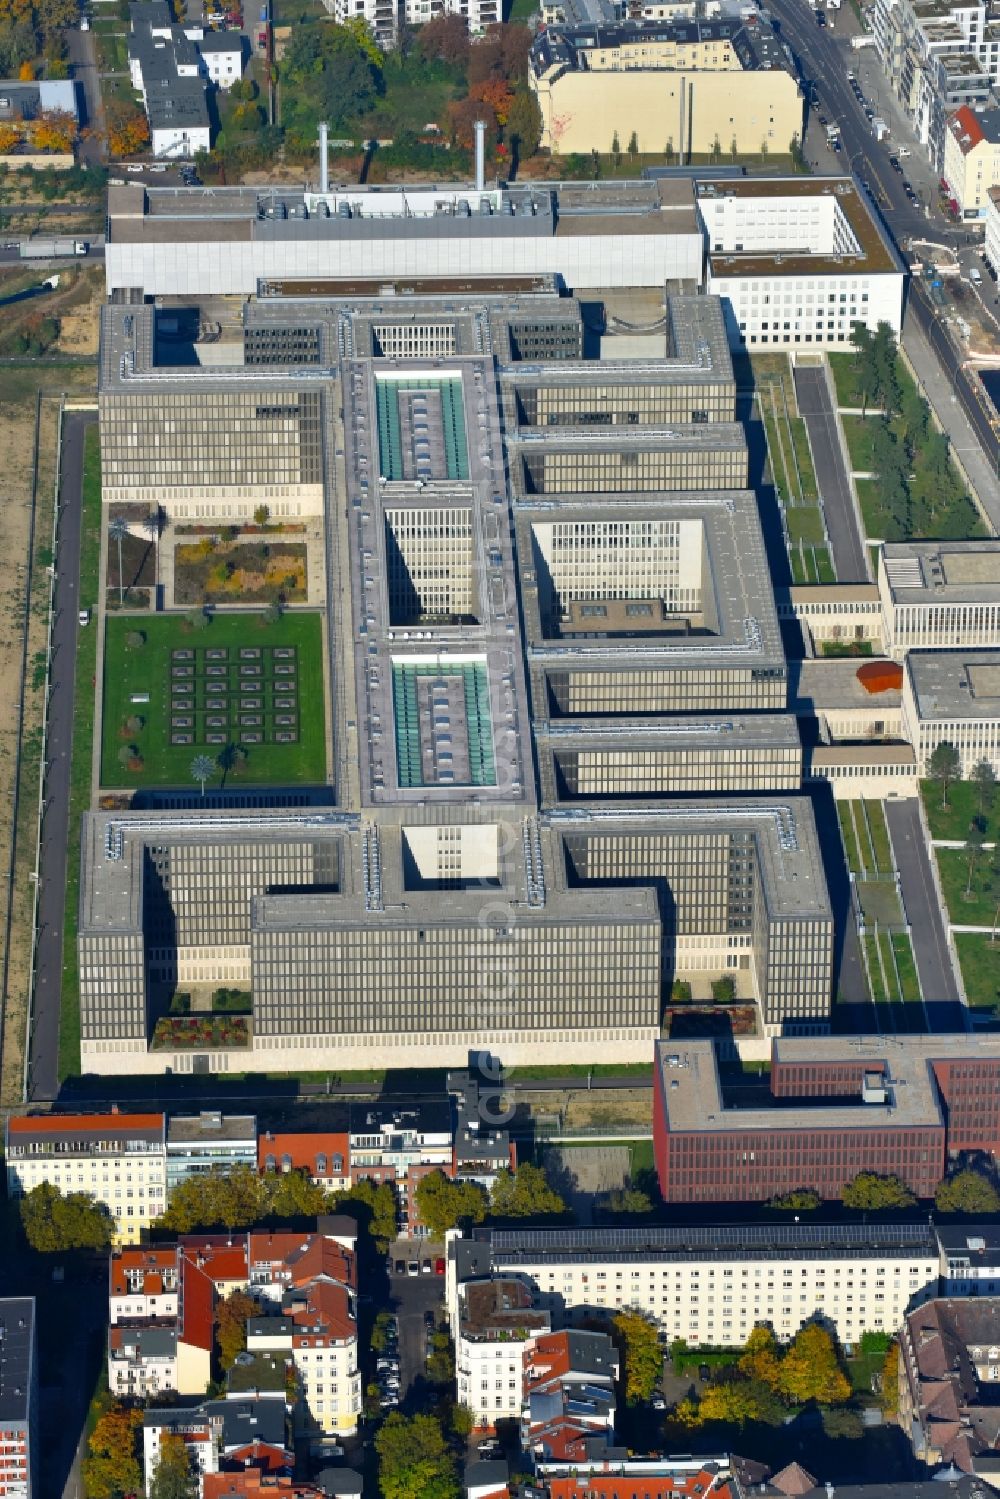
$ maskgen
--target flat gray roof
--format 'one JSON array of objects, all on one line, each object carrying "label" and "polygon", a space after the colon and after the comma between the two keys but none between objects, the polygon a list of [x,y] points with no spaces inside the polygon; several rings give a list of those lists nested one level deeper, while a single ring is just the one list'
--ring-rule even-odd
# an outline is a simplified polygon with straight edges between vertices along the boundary
[{"label": "flat gray roof", "polygon": [[31,1297],[0,1298],[0,1424],[6,1427],[26,1427],[30,1416],[34,1360],[36,1356],[35,1341],[35,1299]]},{"label": "flat gray roof", "polygon": [[977,651],[912,651],[907,654],[905,667],[920,721],[932,721],[936,719],[991,720],[1000,719],[1000,649]]},{"label": "flat gray roof", "polygon": [[963,542],[926,542],[884,543],[881,551],[879,569],[880,584],[884,580],[893,603],[934,605],[957,602],[1000,602],[1000,540],[986,539]]}]

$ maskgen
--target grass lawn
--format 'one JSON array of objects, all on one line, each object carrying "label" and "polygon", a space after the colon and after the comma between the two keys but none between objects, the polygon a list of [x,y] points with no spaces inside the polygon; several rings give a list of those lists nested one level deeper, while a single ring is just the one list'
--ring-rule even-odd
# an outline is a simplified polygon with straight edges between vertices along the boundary
[{"label": "grass lawn", "polygon": [[954,936],[966,994],[970,1007],[992,1008],[1000,1004],[1000,941],[993,945],[989,934],[967,934],[960,933]]},{"label": "grass lawn", "polygon": [[[980,815],[980,802],[978,788],[971,782],[957,782],[950,785],[947,791],[948,806],[942,808],[942,791],[940,785],[930,780],[924,780],[919,787],[932,836],[937,839],[964,841],[974,818]],[[987,821],[986,839],[993,842],[1000,834],[1000,789],[994,793],[992,805],[985,814]]]},{"label": "grass lawn", "polygon": [[793,585],[803,585],[810,581],[806,569],[805,563],[797,548],[789,550],[789,558]]},{"label": "grass lawn", "polygon": [[630,1177],[634,1181],[638,1172],[655,1170],[653,1147],[653,1140],[646,1140],[630,1142]]},{"label": "grass lawn", "polygon": [[867,818],[871,842],[874,853],[876,870],[883,874],[892,874],[894,867],[884,813],[881,803],[867,800],[863,805]]},{"label": "grass lawn", "polygon": [[792,542],[802,541],[817,546],[824,544],[825,540],[821,511],[817,505],[796,505],[785,509],[785,518],[789,537]]},{"label": "grass lawn", "polygon": [[992,926],[1000,901],[1000,874],[992,867],[997,857],[996,852],[983,851],[975,863],[971,884],[971,897],[967,898],[966,891],[969,886],[969,861],[963,849],[947,849],[938,847],[934,850],[946,903],[951,921],[957,925],[979,925]]},{"label": "grass lawn", "polygon": [[[975,539],[986,535],[985,528],[972,500],[966,495],[961,495],[954,503],[935,517],[932,525],[924,529],[921,538],[907,537],[903,539]],[[867,540],[891,539],[888,535],[894,524],[893,518],[883,505],[877,485],[873,480],[859,479],[855,481]]]},{"label": "grass lawn", "polygon": [[860,801],[855,801],[850,804],[853,814],[858,843],[858,849],[864,872],[871,874],[876,872],[876,859],[863,807]]},{"label": "grass lawn", "polygon": [[[238,744],[241,731],[233,693],[244,669],[240,648],[259,648],[260,681],[243,683],[241,692],[257,692],[261,708],[263,743],[246,742],[247,762],[236,774],[240,785],[322,783],[325,778],[325,705],[320,615],[288,613],[269,625],[262,614],[217,614],[203,631],[190,629],[181,616],[121,617],[107,619],[102,736],[102,784],[109,786],[192,786],[190,767],[195,755],[208,753],[214,760],[230,741]],[[172,720],[181,715],[171,705],[171,685],[179,666],[173,650],[193,651],[194,658],[190,689],[193,743],[172,745]],[[295,702],[290,715],[297,723],[297,742],[274,743],[277,720],[271,705],[271,689],[282,689],[286,674],[292,679],[286,695]],[[208,694],[215,689],[223,694],[226,744],[208,743]],[[124,769],[118,760],[123,744],[136,744],[144,762],[139,770]],[[229,653],[217,678],[208,674],[221,664],[207,658],[206,652],[223,648]],[[126,635],[137,629],[145,633],[146,643],[137,649],[127,647]],[[144,721],[140,730],[123,733],[124,721],[135,714]],[[294,648],[295,658],[279,660],[271,651]],[[130,695],[149,692],[149,703],[132,704]],[[294,667],[291,674],[282,673],[285,664]]]},{"label": "grass lawn", "polygon": [[873,654],[873,643],[868,640],[859,640],[855,641],[827,641],[819,642],[820,651],[821,655],[831,658],[870,658]]},{"label": "grass lawn", "polygon": [[652,1075],[652,1064],[640,1063],[611,1063],[587,1065],[581,1064],[516,1066],[505,1070],[505,1080],[510,1081],[517,1079],[534,1080],[569,1078],[585,1079],[591,1074],[595,1080],[604,1077],[633,1077],[640,1083],[650,1082]]},{"label": "grass lawn", "polygon": [[[849,414],[842,416],[842,420],[850,458],[850,467],[856,471],[871,471],[873,464],[872,451],[875,433],[881,420],[877,417],[864,418]],[[902,428],[899,421],[892,423],[892,430],[901,436]]]},{"label": "grass lawn", "polygon": [[[832,352],[828,357],[835,384],[838,405],[844,407],[861,407],[862,403],[856,384],[856,355],[852,352]],[[915,385],[911,375],[900,359],[896,360],[896,373],[901,389],[905,394],[914,390]]]},{"label": "grass lawn", "polygon": [[878,945],[874,934],[866,933],[864,940],[869,968],[869,977],[873,1000],[877,1004],[886,1004],[889,998],[881,970]]},{"label": "grass lawn", "polygon": [[[79,1041],[79,996],[77,946],[77,922],[80,870],[79,844],[81,816],[90,806],[91,773],[95,707],[94,684],[97,667],[97,626],[78,630],[75,670],[74,714],[70,772],[68,841],[58,1051],[58,1074],[61,1081],[80,1072]],[[102,513],[99,433],[96,424],[86,429],[82,491],[82,517],[79,604],[96,611],[98,590]]]},{"label": "grass lawn", "polygon": [[859,857],[857,841],[854,826],[851,803],[843,800],[838,800],[836,804],[847,866],[852,872],[859,873],[863,872]]},{"label": "grass lawn", "polygon": [[903,999],[906,1003],[919,1003],[921,998],[920,990],[911,943],[906,932],[895,932],[890,935]]},{"label": "grass lawn", "polygon": [[881,502],[878,486],[873,480],[865,479],[854,480],[862,515],[863,527],[866,539],[885,540],[887,529],[891,529],[891,518]]},{"label": "grass lawn", "polygon": [[824,546],[814,548],[814,558],[817,574],[817,581],[820,585],[836,583],[836,575],[831,556],[828,549]]}]

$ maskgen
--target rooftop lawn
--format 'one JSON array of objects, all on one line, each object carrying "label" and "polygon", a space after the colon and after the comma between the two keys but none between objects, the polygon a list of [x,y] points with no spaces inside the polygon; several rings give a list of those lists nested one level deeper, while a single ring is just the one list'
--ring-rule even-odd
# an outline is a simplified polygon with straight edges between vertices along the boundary
[{"label": "rooftop lawn", "polygon": [[943,891],[951,922],[956,925],[992,926],[1000,903],[1000,875],[995,867],[997,854],[988,850],[981,852],[973,862],[971,883],[969,877],[969,859],[964,850],[937,847],[935,851]]},{"label": "rooftop lawn", "polygon": [[[264,734],[269,737],[272,731],[269,693],[276,664],[268,648],[295,647],[295,687],[288,690],[297,700],[297,743],[246,743],[246,763],[232,766],[226,778],[237,786],[323,784],[326,775],[325,712],[321,619],[318,614],[294,613],[267,624],[264,614],[242,613],[215,615],[205,629],[194,629],[179,615],[107,618],[105,646],[101,781],[103,786],[192,786],[191,763],[197,755],[208,755],[215,761],[227,746],[207,743],[203,703],[208,684],[202,665],[205,651],[227,647],[231,674],[236,674],[239,647],[261,647]],[[184,746],[171,744],[171,683],[175,649],[195,652],[195,742]],[[138,770],[120,764],[120,750],[133,743],[144,761]],[[129,648],[127,636],[138,629],[145,637],[144,645]],[[130,715],[142,719],[142,728],[129,731],[123,727]],[[149,693],[149,703],[132,703],[132,694]],[[222,785],[222,769],[207,783],[209,787]],[[233,744],[240,743],[236,726],[227,731]]]},{"label": "rooftop lawn", "polygon": [[988,841],[993,841],[1000,837],[1000,787],[995,791],[991,801],[984,804],[984,812],[981,814],[981,800],[978,787],[968,781],[953,783],[947,789],[947,806],[942,806],[942,790],[939,784],[925,779],[919,786],[932,837],[941,840],[965,841],[974,818],[985,814],[985,836]]},{"label": "rooftop lawn", "polygon": [[992,1009],[1000,1004],[1000,940],[994,945],[989,934],[973,934],[957,933],[954,938],[969,1007]]}]

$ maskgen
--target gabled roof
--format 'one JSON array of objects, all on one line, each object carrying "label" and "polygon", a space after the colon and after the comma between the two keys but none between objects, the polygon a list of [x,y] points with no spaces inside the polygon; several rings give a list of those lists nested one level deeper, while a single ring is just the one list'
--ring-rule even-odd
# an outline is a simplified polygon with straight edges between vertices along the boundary
[{"label": "gabled roof", "polygon": [[182,1297],[180,1339],[185,1344],[211,1352],[213,1347],[214,1315],[214,1288],[211,1278],[197,1265],[186,1257],[182,1260],[181,1273],[181,1285]]},{"label": "gabled roof", "polygon": [[[347,1175],[349,1161],[349,1135],[345,1132],[272,1133],[267,1132],[260,1135],[258,1141],[258,1168],[265,1171],[269,1159],[273,1158],[275,1169],[305,1170],[312,1176]],[[341,1170],[334,1173],[333,1164],[335,1157],[340,1157]],[[322,1170],[318,1164],[322,1160]]]}]

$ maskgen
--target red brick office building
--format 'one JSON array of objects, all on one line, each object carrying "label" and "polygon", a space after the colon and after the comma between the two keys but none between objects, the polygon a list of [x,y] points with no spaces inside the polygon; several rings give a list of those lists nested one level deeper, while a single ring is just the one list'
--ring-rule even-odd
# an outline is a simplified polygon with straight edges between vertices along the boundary
[{"label": "red brick office building", "polygon": [[665,1202],[765,1201],[776,1194],[809,1186],[827,1200],[839,1198],[843,1185],[862,1169],[900,1177],[920,1199],[931,1197],[951,1158],[963,1151],[1000,1152],[1000,1040],[959,1036],[866,1038],[778,1038],[772,1044],[770,1091],[748,1101],[745,1089],[735,1094],[724,1088],[716,1049],[711,1041],[657,1043],[654,1070],[654,1157]]}]

